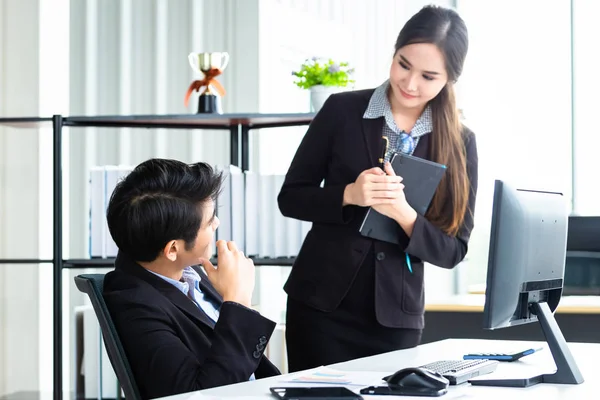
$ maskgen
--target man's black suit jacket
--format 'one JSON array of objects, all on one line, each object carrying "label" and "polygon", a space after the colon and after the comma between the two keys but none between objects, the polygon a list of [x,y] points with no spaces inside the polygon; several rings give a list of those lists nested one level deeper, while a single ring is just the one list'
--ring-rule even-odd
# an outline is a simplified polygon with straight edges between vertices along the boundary
[{"label": "man's black suit jacket", "polygon": [[104,283],[104,297],[122,343],[141,394],[143,398],[154,398],[245,381],[255,372],[256,379],[280,374],[278,370],[263,354],[276,324],[254,311],[234,302],[224,302],[201,269],[196,269],[202,278],[200,284],[202,291],[220,305],[220,316],[216,324],[185,295],[175,287],[120,253],[115,261],[115,269],[106,275]]},{"label": "man's black suit jacket", "polygon": [[[309,127],[290,166],[278,198],[279,207],[283,215],[313,223],[300,251],[284,288],[289,296],[319,310],[332,311],[338,306],[349,289],[364,259],[372,248],[375,259],[375,293],[376,317],[382,325],[389,327],[422,329],[424,325],[424,261],[445,268],[452,268],[464,259],[473,225],[473,215],[476,199],[478,171],[478,159],[475,135],[463,126],[464,149],[467,161],[466,172],[471,183],[467,214],[457,236],[449,236],[419,214],[410,238],[399,228],[404,241],[400,246],[364,237],[358,232],[367,208],[352,206],[342,206],[345,187],[356,180],[361,172],[379,165],[378,160],[382,152],[382,130],[385,118],[363,119],[364,114],[374,89],[336,94],[330,96]],[[431,133],[421,137],[413,155],[431,160],[430,149]],[[410,255],[413,273],[407,269],[404,252]]]}]

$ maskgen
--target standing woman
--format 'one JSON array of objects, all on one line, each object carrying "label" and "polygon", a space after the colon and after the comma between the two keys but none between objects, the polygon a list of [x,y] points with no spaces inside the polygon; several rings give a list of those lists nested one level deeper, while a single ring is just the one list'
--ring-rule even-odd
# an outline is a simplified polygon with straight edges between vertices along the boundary
[{"label": "standing woman", "polygon": [[[424,261],[446,269],[454,268],[465,256],[472,228],[477,186],[477,152],[474,134],[461,124],[455,100],[454,84],[461,74],[468,47],[467,27],[456,11],[436,6],[426,6],[407,22],[397,38],[389,79],[377,88],[331,95],[311,124],[292,162],[278,198],[279,207],[284,216],[313,222],[284,288],[288,295],[286,326],[286,337],[290,372],[419,345],[424,324]],[[393,152],[402,152],[447,165],[447,170],[426,214],[421,216],[406,202],[400,177],[396,176],[388,162]],[[399,245],[363,237],[358,229],[369,206],[398,222],[403,242]],[[382,135],[390,138],[384,171],[379,166],[378,159],[383,151]]]}]

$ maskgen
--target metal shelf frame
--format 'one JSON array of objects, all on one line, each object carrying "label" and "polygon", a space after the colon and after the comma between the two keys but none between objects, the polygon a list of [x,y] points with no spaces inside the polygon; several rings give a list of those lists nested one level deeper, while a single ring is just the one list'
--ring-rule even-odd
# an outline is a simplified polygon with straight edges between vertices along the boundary
[{"label": "metal shelf frame", "polygon": [[[63,259],[63,227],[62,222],[63,210],[62,187],[63,182],[62,137],[64,127],[94,127],[164,129],[193,129],[202,130],[207,129],[228,131],[230,135],[230,163],[239,167],[244,171],[249,171],[250,130],[283,127],[308,125],[314,117],[313,113],[282,114],[237,113],[239,114],[153,115],[65,117],[61,115],[55,115],[50,118],[36,117],[0,118],[0,126],[20,128],[42,128],[51,124],[53,137],[53,259],[0,259],[0,264],[52,264],[53,274],[53,400],[63,400],[62,319],[62,269],[93,268],[112,268],[115,259]],[[256,266],[292,266],[294,259],[295,258],[254,258]]]}]

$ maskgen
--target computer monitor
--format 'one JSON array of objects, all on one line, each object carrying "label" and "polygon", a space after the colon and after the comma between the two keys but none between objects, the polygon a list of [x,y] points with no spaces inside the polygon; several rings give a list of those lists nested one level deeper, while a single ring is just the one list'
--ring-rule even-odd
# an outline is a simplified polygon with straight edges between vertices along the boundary
[{"label": "computer monitor", "polygon": [[600,237],[600,216],[593,216],[571,215],[569,218],[569,230],[567,242],[567,257],[569,256],[569,252],[583,252],[600,253],[600,242],[597,237]]},{"label": "computer monitor", "polygon": [[471,381],[474,385],[523,387],[543,382],[548,383],[579,384],[583,382],[583,378],[573,358],[562,333],[553,315],[561,298],[564,276],[568,222],[568,202],[561,193],[516,188],[502,181],[496,180],[494,192],[491,231],[484,313],[484,329],[499,329],[527,323],[539,322],[557,367],[556,373],[521,379],[491,379]]},{"label": "computer monitor", "polygon": [[600,216],[569,215],[567,247],[563,296],[569,295],[600,296],[600,239]]}]

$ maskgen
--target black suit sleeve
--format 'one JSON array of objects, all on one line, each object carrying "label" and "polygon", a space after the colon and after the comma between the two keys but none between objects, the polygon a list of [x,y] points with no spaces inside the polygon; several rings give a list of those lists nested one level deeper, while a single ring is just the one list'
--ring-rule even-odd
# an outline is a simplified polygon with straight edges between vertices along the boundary
[{"label": "black suit sleeve", "polygon": [[475,136],[470,131],[466,143],[467,172],[470,183],[470,190],[467,211],[462,225],[456,237],[447,234],[427,220],[424,216],[418,215],[413,230],[409,243],[405,251],[410,255],[417,257],[424,261],[443,268],[453,268],[463,260],[467,252],[469,239],[474,225],[474,218],[478,181],[478,156]]},{"label": "black suit sleeve", "polygon": [[320,186],[326,176],[331,157],[335,132],[343,128],[339,117],[342,108],[339,103],[339,99],[335,94],[330,96],[312,121],[294,157],[287,173],[281,190],[278,197],[278,204],[281,212],[284,216],[306,221],[321,223],[346,223],[350,217],[343,207],[343,196],[346,184]]},{"label": "black suit sleeve", "polygon": [[[118,315],[116,322],[124,348],[129,350],[128,354],[133,370],[141,372],[137,374],[136,380],[143,380],[144,394],[158,397],[247,381],[257,368],[262,358],[262,352],[257,352],[257,338],[265,335],[265,346],[276,324],[253,311],[236,303],[228,302],[222,303],[219,319],[215,326],[211,340],[212,344],[204,359],[200,360],[184,345],[173,329],[174,322],[162,310],[149,304],[136,302],[123,309]],[[254,354],[261,354],[258,358]]]}]

